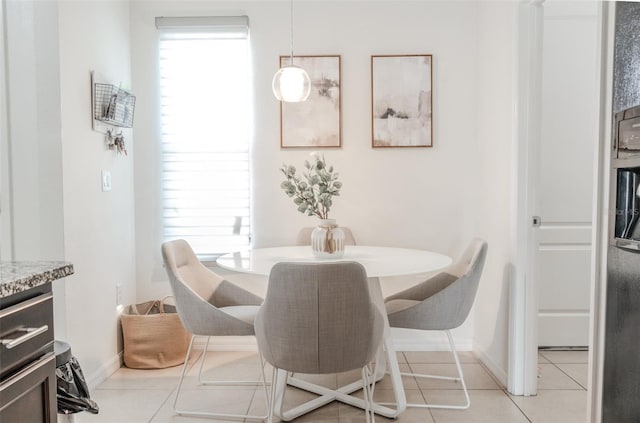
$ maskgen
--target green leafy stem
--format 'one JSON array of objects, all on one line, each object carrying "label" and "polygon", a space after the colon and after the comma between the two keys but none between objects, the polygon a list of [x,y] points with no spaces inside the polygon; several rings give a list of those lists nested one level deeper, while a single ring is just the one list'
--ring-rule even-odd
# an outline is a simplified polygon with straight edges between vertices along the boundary
[{"label": "green leafy stem", "polygon": [[339,195],[342,184],[338,179],[339,173],[335,172],[333,166],[327,166],[324,156],[321,158],[315,155],[315,161],[312,165],[307,159],[304,164],[306,169],[302,176],[296,175],[296,167],[284,164],[280,169],[286,178],[280,185],[287,195],[292,198],[294,202],[298,207],[298,211],[311,216],[315,215],[321,219],[328,219],[328,214],[332,205],[332,198]]}]

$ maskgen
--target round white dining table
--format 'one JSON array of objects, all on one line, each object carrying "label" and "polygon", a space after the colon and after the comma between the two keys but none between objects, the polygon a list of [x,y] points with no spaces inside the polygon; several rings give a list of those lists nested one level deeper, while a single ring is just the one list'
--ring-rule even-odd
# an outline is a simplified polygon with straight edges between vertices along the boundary
[{"label": "round white dining table", "polygon": [[[379,348],[375,371],[375,380],[381,380],[387,370],[390,375],[395,407],[391,408],[385,405],[376,404],[372,407],[375,413],[391,418],[397,418],[406,408],[407,402],[398,361],[390,334],[389,323],[384,312],[384,302],[378,278],[385,277],[411,275],[437,271],[449,265],[452,261],[450,257],[437,253],[423,250],[387,247],[367,246],[351,246],[345,246],[345,254],[339,259],[318,258],[314,256],[310,246],[291,246],[255,249],[226,254],[217,259],[217,263],[220,267],[239,272],[268,276],[273,266],[279,262],[296,262],[317,263],[343,261],[356,261],[364,266],[371,282],[371,292],[374,300],[383,311],[386,329],[383,339],[384,348]],[[281,407],[284,395],[285,384],[309,391],[320,396],[315,399],[278,416],[283,420],[289,421],[331,402],[337,400],[356,407],[365,408],[363,400],[350,394],[362,388],[361,380],[333,389],[292,376],[279,378],[279,383],[274,389],[276,408]]]},{"label": "round white dining table", "polygon": [[271,269],[277,262],[300,262],[315,263],[345,261],[355,261],[360,263],[364,266],[369,277],[385,277],[411,275],[439,270],[449,265],[452,260],[446,255],[424,250],[388,247],[368,246],[350,246],[345,246],[345,253],[341,258],[335,259],[318,258],[314,255],[310,246],[290,246],[255,249],[231,253],[222,256],[217,259],[217,264],[221,267],[239,272],[263,275],[269,275]]}]

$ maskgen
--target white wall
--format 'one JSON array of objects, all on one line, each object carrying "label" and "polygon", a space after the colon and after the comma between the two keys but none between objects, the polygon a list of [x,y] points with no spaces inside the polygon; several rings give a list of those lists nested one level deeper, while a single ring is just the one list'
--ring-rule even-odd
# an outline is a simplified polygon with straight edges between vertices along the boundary
[{"label": "white wall", "polygon": [[12,232],[10,212],[10,197],[9,144],[7,127],[8,121],[8,115],[6,85],[6,54],[5,50],[6,30],[4,22],[4,6],[5,0],[1,0],[0,3],[0,260],[11,260],[12,256]]},{"label": "white wall", "polygon": [[[513,6],[505,2],[446,2],[350,1],[333,2],[307,1],[296,3],[296,54],[340,54],[342,58],[342,148],[322,151],[341,173],[344,184],[343,195],[337,199],[331,216],[354,230],[359,243],[423,248],[457,256],[474,235],[489,240],[487,263],[472,316],[455,334],[457,341],[476,349],[501,379],[507,367],[508,283],[512,271],[513,151]],[[278,169],[283,162],[300,166],[310,151],[279,149],[279,107],[270,90],[271,77],[277,69],[279,55],[288,53],[289,39],[288,1],[241,2],[59,1],[56,20],[43,25],[39,37],[58,31],[62,136],[60,157],[47,161],[63,169],[48,182],[62,190],[56,198],[64,207],[63,225],[65,258],[75,264],[76,272],[64,285],[66,308],[65,339],[70,342],[90,381],[98,381],[117,366],[119,350],[115,284],[124,284],[124,304],[161,296],[169,290],[159,252],[158,149],[158,83],[155,16],[247,14],[250,18],[254,69],[255,126],[253,152],[253,212],[254,246],[259,247],[292,243],[299,227],[315,225],[314,219],[301,215],[279,187],[281,178]],[[434,55],[434,147],[430,149],[370,149],[370,54],[430,53]],[[104,149],[103,136],[91,130],[89,71],[94,69],[115,82],[131,83],[136,96],[135,149],[131,131],[125,131],[130,156],[124,158]],[[100,170],[112,171],[113,192],[100,192]],[[44,157],[40,152],[12,164],[30,169]],[[52,50],[39,52],[38,57],[55,60],[56,39],[42,42]],[[38,125],[38,139],[47,139],[54,120]],[[44,205],[37,219],[47,218]]]},{"label": "white wall", "polygon": [[[338,2],[304,1],[295,4],[295,35],[296,55],[340,54],[342,62],[342,149],[323,149],[326,159],[340,172],[344,187],[331,212],[338,223],[352,228],[360,244],[423,248],[458,256],[469,240],[481,232],[477,194],[481,165],[477,156],[476,116],[478,112],[477,80],[478,54],[477,2],[452,2],[342,1]],[[156,31],[153,20],[157,16],[217,15],[247,14],[250,20],[254,76],[255,121],[253,149],[253,246],[260,247],[292,244],[299,227],[315,225],[315,220],[298,213],[295,206],[279,187],[282,178],[278,170],[283,162],[301,166],[311,150],[281,150],[279,136],[279,106],[271,91],[271,79],[278,67],[278,56],[289,52],[289,3],[280,1],[240,2],[144,2],[132,2],[131,16],[132,72],[137,95],[135,176],[138,301],[156,298],[169,291],[165,272],[161,265],[158,186],[158,84]],[[370,54],[433,53],[434,109],[434,148],[425,149],[372,149],[370,129]],[[471,346],[473,320],[472,316],[456,333],[456,338],[464,345]]]},{"label": "white wall", "polygon": [[482,2],[479,8],[478,38],[476,47],[480,53],[477,77],[478,88],[477,117],[478,160],[481,166],[474,198],[477,205],[477,226],[480,230],[479,235],[487,240],[489,248],[484,270],[475,304],[474,349],[497,377],[506,385],[508,332],[509,284],[513,277],[515,257],[514,238],[515,195],[514,122],[516,111],[514,107],[514,63],[516,31],[514,5],[508,2]]},{"label": "white wall", "polygon": [[6,5],[6,33],[8,120],[5,129],[9,140],[7,149],[11,163],[8,175],[11,183],[10,198],[4,198],[10,202],[13,237],[8,257],[20,260],[59,259],[63,258],[62,203],[62,184],[59,75],[58,70],[57,6],[55,2],[9,1]]},{"label": "white wall", "polygon": [[[3,152],[9,155],[2,172],[2,198],[9,213],[3,212],[2,226],[3,232],[2,257],[20,260],[68,260],[74,264],[76,274],[54,283],[55,338],[69,342],[91,384],[102,379],[119,366],[118,317],[116,306],[115,283],[122,283],[125,288],[124,300],[130,303],[135,296],[135,250],[133,223],[133,160],[118,157],[104,149],[103,135],[91,131],[89,70],[95,69],[120,81],[130,82],[129,37],[129,5],[125,2],[76,2],[8,1],[6,7],[6,36],[7,126],[3,125]],[[113,171],[113,192],[106,194],[100,192],[100,169]],[[13,236],[4,238],[7,231]]]},{"label": "white wall", "polygon": [[[66,259],[74,264],[75,274],[66,281],[67,338],[85,373],[90,382],[100,381],[119,366],[118,353],[123,349],[118,336],[118,311],[116,307],[116,284],[122,284],[124,304],[135,302],[135,265],[134,200],[133,186],[134,142],[130,129],[124,131],[129,156],[121,156],[105,148],[104,135],[91,130],[91,108],[90,71],[94,70],[116,83],[131,84],[130,61],[129,2],[111,1],[61,1],[59,5],[60,81],[62,116],[62,155],[64,190],[64,235]],[[110,170],[112,175],[112,192],[101,192],[101,170]]]},{"label": "white wall", "polygon": [[[4,260],[59,260],[64,259],[61,142],[57,4],[53,2],[10,1],[3,4],[4,19],[3,46],[2,74],[6,73],[6,78],[2,77],[2,92],[0,110],[0,151],[2,167],[0,187],[2,205],[2,214],[0,218],[0,257]],[[65,314],[64,281],[53,282],[55,337],[65,337]]]},{"label": "white wall", "polygon": [[[501,379],[507,367],[507,287],[511,267],[512,167],[512,6],[507,3],[458,2],[302,2],[296,4],[296,53],[342,55],[342,148],[322,151],[341,173],[344,184],[343,195],[337,199],[331,216],[353,229],[359,243],[424,248],[458,256],[472,236],[484,236],[491,245],[473,316],[455,333],[457,341],[478,351]],[[160,242],[158,186],[158,84],[155,16],[247,14],[250,18],[254,69],[255,126],[253,152],[253,235],[255,247],[290,244],[300,226],[314,226],[314,219],[301,215],[279,187],[281,179],[278,169],[283,162],[301,165],[310,150],[281,150],[279,146],[279,107],[270,90],[271,77],[277,69],[279,55],[288,53],[288,2],[275,1],[241,2],[90,2],[60,1],[58,10],[62,141],[62,175],[65,257],[76,266],[76,274],[66,282],[66,335],[91,382],[99,380],[116,367],[121,344],[118,338],[115,284],[124,284],[124,304],[158,297],[169,291],[159,252]],[[370,54],[430,53],[434,55],[434,147],[430,149],[370,149]],[[115,82],[131,83],[137,97],[135,156],[132,133],[125,131],[130,155],[122,158],[104,149],[103,136],[91,130],[89,71],[94,69]],[[100,192],[100,170],[112,171],[113,192]]]}]

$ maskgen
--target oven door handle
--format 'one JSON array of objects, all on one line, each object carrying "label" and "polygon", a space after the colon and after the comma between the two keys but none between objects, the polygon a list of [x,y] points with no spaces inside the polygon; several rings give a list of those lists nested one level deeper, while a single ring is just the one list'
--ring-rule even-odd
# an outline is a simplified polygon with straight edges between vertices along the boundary
[{"label": "oven door handle", "polygon": [[5,346],[6,349],[11,349],[39,335],[48,331],[48,325],[44,325],[38,328],[21,328],[16,331],[25,332],[25,334],[17,338],[13,339],[0,339],[0,343]]}]

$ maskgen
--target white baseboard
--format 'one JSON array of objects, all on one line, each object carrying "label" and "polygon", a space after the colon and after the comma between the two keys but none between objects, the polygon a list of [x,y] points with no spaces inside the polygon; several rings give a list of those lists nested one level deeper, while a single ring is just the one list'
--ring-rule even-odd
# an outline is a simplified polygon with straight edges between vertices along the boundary
[{"label": "white baseboard", "polygon": [[[229,336],[227,337],[212,337],[208,349],[210,351],[257,351],[257,344],[254,336],[243,336],[233,337]],[[105,363],[98,369],[90,374],[85,374],[85,378],[91,392],[93,390],[119,369],[124,366],[123,359],[123,353],[122,351]],[[198,336],[194,342],[194,349],[201,351],[204,347],[206,339],[204,336]]]},{"label": "white baseboard", "polygon": [[[209,351],[257,351],[257,345],[255,337],[251,336],[217,336],[211,338],[208,348]],[[206,340],[205,336],[199,336],[195,339],[193,348],[197,350],[203,350]]]},{"label": "white baseboard", "polygon": [[[447,351],[450,349],[446,335],[442,332],[429,332],[406,329],[399,329],[393,328],[392,334],[394,345],[398,351]],[[230,336],[226,337],[212,337],[209,344],[208,351],[257,351],[257,346],[255,337],[247,336],[241,336],[237,337]],[[472,344],[471,339],[463,338],[457,338],[454,336],[457,351],[472,351]],[[199,350],[203,349],[206,341],[205,337],[197,337],[194,343],[194,349]]]},{"label": "white baseboard", "polygon": [[[446,351],[450,350],[448,341],[444,332],[435,331],[431,332],[422,331],[407,329],[401,329],[393,328],[392,334],[394,345],[398,351]],[[257,351],[257,346],[255,337],[250,336],[226,337],[212,337],[209,344],[208,351]],[[472,351],[472,343],[471,339],[458,337],[453,336],[457,351]],[[197,337],[194,343],[194,349],[199,350],[203,349],[206,341],[205,337]]]},{"label": "white baseboard", "polygon": [[107,362],[103,364],[100,368],[90,374],[85,374],[85,378],[90,391],[94,389],[120,368],[122,367],[123,363],[123,353],[121,352],[115,356]]},{"label": "white baseboard", "polygon": [[[396,351],[449,351],[449,344],[444,332],[436,331],[432,332],[393,328],[391,333]],[[208,351],[257,351],[257,345],[255,337],[251,336],[225,337],[212,337],[208,346]],[[122,351],[90,375],[85,375],[90,390],[94,389],[123,365],[123,353]],[[507,382],[507,375],[505,371],[494,363],[484,352],[480,351],[476,353],[481,361],[505,387]],[[473,351],[473,344],[471,339],[453,336],[457,351]],[[206,341],[206,337],[200,336],[194,342],[194,349],[203,350]]]},{"label": "white baseboard", "polygon": [[508,380],[508,376],[506,370],[496,364],[484,351],[476,351],[476,354],[480,360],[500,383],[503,387],[507,387]]},{"label": "white baseboard", "polygon": [[[397,351],[450,351],[449,342],[444,332],[440,331],[427,331],[408,329],[392,328],[391,332],[394,345]],[[457,351],[472,351],[472,343],[471,339],[462,337],[457,337],[453,333],[455,346]]]},{"label": "white baseboard", "polygon": [[[449,343],[445,333],[441,331],[424,331],[393,328],[391,331],[394,344],[397,351],[450,351]],[[474,349],[474,344],[472,339],[458,336],[454,333],[452,333],[457,351],[473,351],[478,357],[478,358],[503,386],[507,387],[507,375],[506,371],[495,363],[484,351]]]}]

